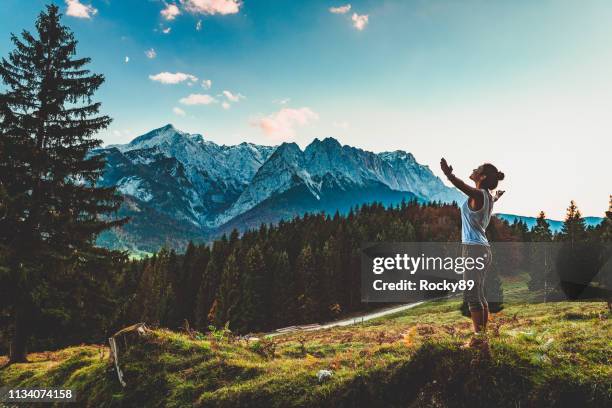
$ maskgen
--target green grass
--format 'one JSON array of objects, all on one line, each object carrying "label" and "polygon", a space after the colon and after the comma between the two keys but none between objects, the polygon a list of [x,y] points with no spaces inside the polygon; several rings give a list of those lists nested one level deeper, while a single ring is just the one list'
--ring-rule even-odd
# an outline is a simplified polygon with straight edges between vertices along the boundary
[{"label": "green grass", "polygon": [[[612,399],[612,326],[603,302],[520,303],[529,296],[523,281],[505,283],[506,308],[494,316],[490,324],[491,358],[460,347],[470,336],[470,322],[458,312],[459,300],[431,302],[397,314],[361,324],[306,333],[294,333],[259,342],[198,340],[187,335],[156,329],[138,340],[133,340],[126,353],[121,343],[120,363],[125,374],[126,388],[120,386],[113,368],[108,361],[108,349],[100,346],[78,346],[55,352],[31,354],[29,364],[15,364],[0,371],[0,384],[23,387],[32,386],[67,387],[76,390],[81,405],[93,407],[181,407],[188,406],[223,407],[252,406],[259,407],[326,406],[366,407],[539,406],[610,406]],[[320,385],[315,375],[321,369],[333,370],[333,377]]]}]

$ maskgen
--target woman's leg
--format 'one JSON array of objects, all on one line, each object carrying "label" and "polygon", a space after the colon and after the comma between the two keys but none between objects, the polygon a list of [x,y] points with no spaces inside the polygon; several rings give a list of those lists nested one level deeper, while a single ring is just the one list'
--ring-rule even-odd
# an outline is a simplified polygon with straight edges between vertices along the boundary
[{"label": "woman's leg", "polygon": [[474,333],[479,333],[484,332],[484,309],[480,309],[482,310],[470,310],[471,318],[473,325]]},{"label": "woman's leg", "polygon": [[[488,318],[488,305],[484,293],[484,281],[486,273],[486,266],[481,270],[473,269],[464,271],[464,280],[472,280],[474,283],[472,290],[466,290],[465,294],[465,298],[469,308],[474,331],[476,333],[484,332]],[[479,246],[464,246],[462,255],[465,257],[470,257],[474,258],[483,256],[484,251],[486,254],[488,248],[483,248]],[[486,256],[490,259],[490,253]]]},{"label": "woman's leg", "polygon": [[481,281],[477,273],[467,272],[463,274],[465,280],[472,280],[474,283],[472,290],[466,290],[465,297],[470,313],[474,331],[476,333],[483,331],[484,325],[484,318],[485,310],[481,295]]},{"label": "woman's leg", "polygon": [[486,305],[483,305],[483,315],[482,320],[483,330],[486,331],[488,319],[489,319],[489,313],[488,304],[484,304]]},{"label": "woman's leg", "polygon": [[485,284],[486,276],[492,262],[492,254],[490,248],[486,246],[485,250],[484,255],[487,259],[485,267],[480,274],[480,294],[479,298],[483,306],[483,330],[487,331],[486,330],[487,325],[489,317],[489,308],[488,303],[485,296]]}]

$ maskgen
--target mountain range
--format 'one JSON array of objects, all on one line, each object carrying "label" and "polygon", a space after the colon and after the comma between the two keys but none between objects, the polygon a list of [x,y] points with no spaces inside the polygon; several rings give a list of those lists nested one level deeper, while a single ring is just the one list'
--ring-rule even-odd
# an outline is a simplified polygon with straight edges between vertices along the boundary
[{"label": "mountain range", "polygon": [[303,151],[296,143],[283,143],[278,146],[268,146],[246,143],[230,146],[216,144],[200,135],[183,132],[168,124],[136,138],[127,144],[106,146],[91,153],[105,155],[106,166],[98,184],[102,186],[116,186],[125,199],[118,215],[132,218],[126,226],[101,234],[98,243],[107,247],[137,251],[153,251],[165,246],[181,249],[189,240],[203,241],[235,228],[242,230],[312,212],[346,212],[355,205],[376,201],[391,205],[406,200],[458,202],[465,198],[458,190],[448,187],[425,165],[419,164],[411,153],[403,151],[375,153],[341,144],[334,138],[314,139]]}]

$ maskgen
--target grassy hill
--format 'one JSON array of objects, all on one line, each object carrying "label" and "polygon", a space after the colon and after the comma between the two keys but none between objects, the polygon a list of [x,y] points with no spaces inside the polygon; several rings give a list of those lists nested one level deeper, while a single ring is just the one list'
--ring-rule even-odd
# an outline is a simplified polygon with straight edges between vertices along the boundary
[{"label": "grassy hill", "polygon": [[[528,304],[519,302],[528,294],[523,282],[505,284],[507,306],[504,311],[493,316],[491,324],[491,357],[460,347],[469,337],[471,323],[458,312],[458,300],[426,304],[399,314],[359,325],[252,341],[205,336],[196,333],[182,334],[164,330],[153,330],[128,342],[128,349],[120,341],[120,362],[127,386],[122,388],[109,358],[109,349],[103,346],[83,345],[52,352],[30,354],[30,364],[16,364],[0,370],[0,385],[27,387],[59,387],[75,389],[82,407],[181,407],[190,406],[221,407],[291,407],[295,406],[332,407],[461,407],[465,406],[526,407],[604,407],[612,403],[612,324],[604,303],[599,302]],[[334,372],[329,380],[320,383],[316,375],[321,368]]]}]

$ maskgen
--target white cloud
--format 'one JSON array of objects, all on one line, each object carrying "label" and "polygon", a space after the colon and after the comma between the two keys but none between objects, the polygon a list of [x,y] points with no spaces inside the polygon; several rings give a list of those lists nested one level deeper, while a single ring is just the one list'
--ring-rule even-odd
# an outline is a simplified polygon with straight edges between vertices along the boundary
[{"label": "white cloud", "polygon": [[207,105],[218,102],[215,98],[207,94],[191,94],[188,96],[180,99],[179,102],[185,105]]},{"label": "white cloud", "polygon": [[202,28],[202,20],[198,20],[195,27],[196,31],[200,31]]},{"label": "white cloud", "polygon": [[162,32],[165,34],[169,34],[171,31],[171,27],[167,27],[167,28],[162,29]]},{"label": "white cloud", "polygon": [[172,107],[174,108],[172,110],[175,115],[183,117],[186,116],[186,112],[182,109],[178,107]]},{"label": "white cloud", "polygon": [[318,119],[319,115],[306,106],[298,109],[284,108],[268,116],[256,120],[253,124],[258,127],[270,138],[279,141],[294,138],[296,133],[295,128],[299,126],[304,126]]},{"label": "white cloud", "polygon": [[98,10],[92,6],[83,4],[78,0],[65,0],[66,5],[67,7],[66,14],[73,17],[89,19],[93,16],[97,14]]},{"label": "white cloud", "polygon": [[227,101],[223,101],[225,102],[222,102],[222,105],[223,109],[230,109],[231,105]]},{"label": "white cloud", "polygon": [[348,13],[351,9],[351,4],[345,4],[347,5],[337,7],[333,7],[329,8],[329,10],[331,13],[338,14],[344,14]]},{"label": "white cloud", "polygon": [[204,79],[202,82],[202,87],[207,90],[211,88],[212,86],[212,80],[208,79]]},{"label": "white cloud", "polygon": [[126,63],[128,63],[130,59],[129,58],[128,56],[125,56],[124,61]]},{"label": "white cloud", "polygon": [[117,137],[127,136],[131,135],[132,131],[129,129],[116,129],[112,131],[112,134]]},{"label": "white cloud", "polygon": [[367,15],[360,15],[356,13],[353,13],[352,17],[353,25],[356,29],[361,31],[365,28],[369,21],[369,16]]},{"label": "white cloud", "polygon": [[291,98],[285,98],[278,100],[274,100],[273,103],[276,103],[281,105],[285,105],[291,101]]},{"label": "white cloud", "polygon": [[157,54],[154,48],[152,48],[146,51],[145,52],[145,56],[146,54],[147,58],[152,59],[156,58]]},{"label": "white cloud", "polygon": [[224,90],[222,93],[227,99],[230,102],[234,102],[236,103],[243,99],[247,98],[246,97],[240,93],[236,94],[231,93],[230,91]]},{"label": "white cloud", "polygon": [[160,13],[165,20],[171,21],[175,19],[181,13],[180,10],[176,4],[166,4],[166,6]]},{"label": "white cloud", "polygon": [[238,13],[241,6],[242,2],[238,0],[180,0],[185,10],[191,13],[212,15],[217,14],[225,15]]},{"label": "white cloud", "polygon": [[149,79],[153,81],[159,82],[163,84],[176,84],[187,81],[190,83],[197,82],[198,78],[193,75],[180,72],[173,73],[169,72],[163,72],[153,75],[149,75]]}]

